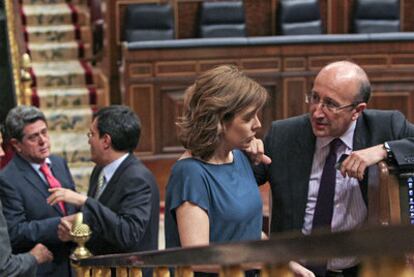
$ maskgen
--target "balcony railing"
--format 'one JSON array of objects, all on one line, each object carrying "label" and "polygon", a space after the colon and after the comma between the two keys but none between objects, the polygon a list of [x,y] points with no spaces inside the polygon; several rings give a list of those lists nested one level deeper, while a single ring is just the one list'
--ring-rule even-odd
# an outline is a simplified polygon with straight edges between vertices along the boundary
[{"label": "balcony railing", "polygon": [[116,276],[129,277],[142,277],[142,268],[153,268],[154,276],[159,277],[167,277],[171,274],[168,268],[175,270],[175,275],[179,277],[193,277],[193,266],[199,266],[215,268],[220,272],[220,277],[235,276],[243,276],[243,270],[250,267],[260,268],[262,276],[294,276],[288,265],[289,261],[323,262],[330,258],[353,257],[358,257],[361,262],[360,276],[367,277],[385,277],[414,276],[414,267],[410,260],[414,260],[410,254],[414,252],[414,226],[407,224],[409,215],[408,211],[406,179],[414,176],[413,172],[400,172],[395,168],[389,168],[383,162],[376,166],[371,168],[369,174],[368,195],[369,219],[365,228],[352,231],[332,233],[328,231],[320,231],[304,237],[300,232],[279,235],[273,234],[269,240],[219,244],[202,247],[195,247],[146,252],[97,256],[84,259],[73,258],[72,262],[78,277],[97,276],[111,276],[111,268],[116,268]]}]

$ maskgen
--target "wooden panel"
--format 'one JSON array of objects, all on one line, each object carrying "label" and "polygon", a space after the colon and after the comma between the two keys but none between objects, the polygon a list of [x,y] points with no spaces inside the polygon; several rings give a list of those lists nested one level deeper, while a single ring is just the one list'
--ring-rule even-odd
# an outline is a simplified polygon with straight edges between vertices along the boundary
[{"label": "wooden panel", "polygon": [[179,89],[166,89],[161,91],[161,106],[160,110],[161,116],[161,130],[162,134],[161,138],[162,152],[180,152],[184,150],[177,138],[177,133],[176,122],[179,116],[181,116],[183,111],[183,95],[186,87]]},{"label": "wooden panel", "polygon": [[176,161],[179,156],[178,154],[176,157],[165,158],[149,159],[145,157],[140,158],[143,162],[154,175],[156,178],[160,194],[160,201],[163,202],[165,201],[165,194],[166,188],[172,167]]},{"label": "wooden panel", "polygon": [[152,85],[132,85],[127,92],[127,105],[131,106],[141,119],[142,129],[140,141],[137,150],[139,152],[149,154],[155,154],[155,138],[154,121],[156,120],[155,116],[156,112],[153,107],[154,99],[154,89]]},{"label": "wooden panel", "polygon": [[228,64],[239,65],[239,61],[238,60],[230,59],[223,59],[215,60],[217,59],[213,59],[205,61],[204,60],[199,62],[199,68],[200,72],[204,72],[205,71],[213,68],[223,64]]},{"label": "wooden panel", "polygon": [[264,138],[265,134],[266,134],[270,127],[272,122],[277,115],[277,112],[281,110],[277,107],[282,106],[278,103],[282,101],[281,100],[280,91],[278,90],[277,89],[276,85],[269,85],[263,84],[263,85],[266,89],[269,95],[269,98],[267,102],[263,108],[260,115],[260,119],[262,126],[262,127],[257,133],[257,137],[262,138]]},{"label": "wooden panel", "polygon": [[153,75],[152,64],[148,63],[135,63],[130,65],[129,66],[127,72],[128,76],[129,76],[132,78],[146,77],[150,77]]},{"label": "wooden panel", "polygon": [[390,63],[392,67],[411,67],[412,69],[414,62],[414,55],[413,55],[409,54],[411,55],[396,55],[390,58]]},{"label": "wooden panel", "polygon": [[254,58],[256,59],[243,59],[241,62],[241,66],[245,72],[259,72],[268,71],[277,72],[281,71],[281,63],[280,58],[268,58],[264,59],[258,58]]},{"label": "wooden panel", "polygon": [[283,89],[284,105],[285,117],[289,117],[299,115],[305,113],[305,108],[304,99],[307,87],[306,82],[306,78],[285,78],[283,82]]},{"label": "wooden panel", "polygon": [[178,38],[193,38],[198,37],[199,15],[200,4],[199,1],[195,2],[196,1],[177,1],[178,17]]},{"label": "wooden panel", "polygon": [[283,61],[283,65],[284,71],[304,71],[306,68],[306,58],[302,57],[298,57],[300,58],[285,58]]},{"label": "wooden panel", "polygon": [[401,19],[400,17],[401,23],[401,30],[405,32],[413,32],[414,30],[414,19],[413,15],[414,5],[414,1],[412,0],[400,0],[400,11]]},{"label": "wooden panel", "polygon": [[371,69],[379,68],[383,68],[389,64],[389,55],[370,55],[366,54],[368,55],[353,55],[352,57],[352,61],[353,61],[361,66],[361,67],[366,68],[373,68]]},{"label": "wooden panel", "polygon": [[159,62],[155,64],[155,74],[158,76],[173,76],[186,75],[190,73],[190,74],[196,72],[196,63],[193,61],[183,62],[175,61],[173,62]]},{"label": "wooden panel", "polygon": [[274,18],[275,9],[272,5],[272,1],[268,0],[244,0],[245,14],[246,25],[247,31],[248,36],[266,36],[274,34],[272,30],[276,22],[271,20],[275,19]]},{"label": "wooden panel", "polygon": [[383,92],[377,91],[373,93],[373,94],[369,103],[369,107],[375,107],[376,109],[393,110],[399,110],[408,117],[411,117],[413,98],[412,93],[406,92]]}]

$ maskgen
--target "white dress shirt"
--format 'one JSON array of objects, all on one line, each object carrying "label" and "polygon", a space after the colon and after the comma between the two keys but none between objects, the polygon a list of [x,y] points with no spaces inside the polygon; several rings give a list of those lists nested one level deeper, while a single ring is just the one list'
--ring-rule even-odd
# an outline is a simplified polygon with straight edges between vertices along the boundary
[{"label": "white dress shirt", "polygon": [[102,169],[104,175],[104,179],[105,181],[103,187],[100,192],[98,196],[95,198],[99,198],[102,194],[106,187],[109,182],[117,169],[126,158],[128,157],[129,153],[127,153],[125,154],[119,158],[113,161],[107,165]]},{"label": "white dress shirt", "polygon": [[[363,198],[358,180],[347,176],[344,179],[339,170],[337,170],[335,191],[333,216],[331,224],[331,228],[332,232],[349,230],[359,228],[365,221],[367,217],[367,208]],[[309,185],[307,206],[306,204],[304,223],[302,230],[303,234],[310,234],[312,229],[312,224],[322,173],[326,158],[329,152],[329,144],[335,138],[331,137],[317,137]],[[340,138],[343,143],[337,151],[337,160],[344,154],[350,154],[353,149],[353,138],[356,125],[355,120],[348,129]],[[341,269],[351,267],[359,262],[354,258],[347,258],[345,259],[331,259],[328,263],[328,269],[333,270]]]}]

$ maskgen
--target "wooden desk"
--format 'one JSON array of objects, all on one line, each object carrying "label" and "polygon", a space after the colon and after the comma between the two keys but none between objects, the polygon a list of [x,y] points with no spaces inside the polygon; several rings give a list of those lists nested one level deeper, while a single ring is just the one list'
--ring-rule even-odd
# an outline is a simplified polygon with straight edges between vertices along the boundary
[{"label": "wooden desk", "polygon": [[311,89],[313,80],[318,71],[329,62],[340,60],[351,60],[359,64],[366,70],[373,85],[373,95],[368,107],[383,109],[397,109],[404,113],[410,120],[414,121],[414,33],[394,33],[396,34],[299,36],[281,37],[262,37],[231,39],[188,39],[157,42],[143,42],[124,45],[121,75],[123,103],[132,107],[142,119],[143,131],[138,153],[142,157],[162,158],[176,155],[183,150],[176,137],[175,120],[182,112],[182,98],[185,88],[192,83],[199,73],[217,65],[229,63],[237,65],[249,75],[265,86],[271,97],[262,113],[263,129],[259,135],[263,135],[272,120],[286,118],[304,113],[307,109],[304,99],[304,94]]}]

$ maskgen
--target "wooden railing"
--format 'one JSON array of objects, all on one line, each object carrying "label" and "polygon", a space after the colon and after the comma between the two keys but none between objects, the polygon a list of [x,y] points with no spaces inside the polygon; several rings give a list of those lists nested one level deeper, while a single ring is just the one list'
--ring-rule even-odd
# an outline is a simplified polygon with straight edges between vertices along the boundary
[{"label": "wooden railing", "polygon": [[230,276],[243,276],[243,269],[253,265],[260,268],[262,276],[294,276],[287,265],[290,260],[313,262],[323,261],[330,258],[351,257],[359,257],[362,265],[359,276],[367,277],[414,276],[414,267],[407,262],[407,257],[411,257],[410,253],[414,253],[414,226],[406,224],[399,224],[408,222],[408,211],[403,203],[405,199],[404,194],[407,190],[403,181],[409,176],[414,176],[414,170],[409,172],[400,172],[394,167],[389,167],[382,161],[376,166],[370,167],[368,192],[369,198],[369,218],[367,226],[363,229],[352,231],[333,233],[326,231],[315,232],[311,235],[307,236],[297,233],[283,234],[273,234],[269,240],[254,241],[238,243],[217,244],[205,247],[196,247],[181,249],[171,249],[159,251],[98,256],[85,259],[71,259],[79,277],[96,276],[111,276],[111,268],[116,268],[117,276],[129,277],[142,276],[141,269],[149,267],[154,269],[154,276],[168,277],[170,273],[168,268],[175,269],[175,275],[188,277],[193,276],[192,266],[215,266],[219,269],[221,277]]},{"label": "wooden railing", "polygon": [[[154,267],[155,276],[169,276],[168,268],[175,268],[175,273],[179,276],[191,276],[191,266],[197,265],[212,266],[218,265],[222,276],[240,276],[245,265],[260,265],[261,271],[264,276],[293,276],[288,267],[288,262],[292,260],[306,260],[312,262],[316,262],[334,257],[360,257],[362,261],[362,267],[360,276],[414,276],[414,270],[405,261],[405,254],[414,252],[414,226],[395,226],[383,227],[379,226],[350,232],[331,233],[327,232],[316,233],[309,236],[294,234],[275,236],[269,240],[255,241],[239,243],[219,244],[206,247],[197,247],[181,249],[171,249],[160,251],[100,256],[79,260],[73,259],[73,265],[79,277],[96,276],[108,276],[111,267],[116,267],[118,276],[141,276],[141,268],[148,267]],[[185,271],[189,274],[181,274]]]}]

